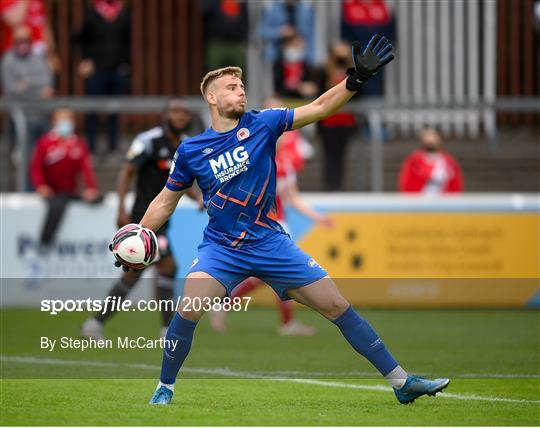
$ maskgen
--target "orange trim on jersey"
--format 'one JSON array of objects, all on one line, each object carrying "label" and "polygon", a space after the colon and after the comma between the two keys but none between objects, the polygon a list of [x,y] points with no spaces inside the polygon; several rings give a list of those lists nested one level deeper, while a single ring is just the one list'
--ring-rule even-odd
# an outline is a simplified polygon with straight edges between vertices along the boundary
[{"label": "orange trim on jersey", "polygon": [[211,204],[217,208],[221,210],[223,209],[226,202],[226,201],[225,199],[222,206],[217,205],[214,201],[210,201]]},{"label": "orange trim on jersey", "polygon": [[269,211],[267,214],[267,218],[271,219],[272,220],[280,222],[278,217],[277,212],[274,208],[270,210]]},{"label": "orange trim on jersey", "polygon": [[213,201],[209,202],[214,205],[216,207],[222,210],[225,206],[226,202],[230,200],[231,202],[236,203],[244,207],[247,206],[248,203],[252,195],[250,192],[244,201],[240,200],[228,195],[226,195],[222,193],[218,190],[215,194],[223,199],[223,204],[220,206]]},{"label": "orange trim on jersey", "polygon": [[215,194],[225,199],[226,200],[230,200],[230,201],[238,204],[245,207],[248,203],[250,199],[251,195],[251,193],[250,192],[244,201],[242,201],[240,200],[228,195],[223,194],[218,190]]},{"label": "orange trim on jersey", "polygon": [[261,221],[260,220],[261,215],[265,205],[265,202],[261,207],[259,211],[256,219],[254,223],[261,226],[266,227],[270,229],[274,229],[269,225]]},{"label": "orange trim on jersey", "polygon": [[244,231],[242,231],[238,238],[234,240],[231,244],[232,247],[236,247],[244,238],[246,236],[247,232],[245,229]]}]

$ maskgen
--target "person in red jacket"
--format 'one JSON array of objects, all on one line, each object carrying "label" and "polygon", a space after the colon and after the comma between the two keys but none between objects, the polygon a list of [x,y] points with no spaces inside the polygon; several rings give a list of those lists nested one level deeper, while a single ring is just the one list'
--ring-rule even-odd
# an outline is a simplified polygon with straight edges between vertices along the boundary
[{"label": "person in red jacket", "polygon": [[400,192],[412,192],[436,195],[444,193],[463,192],[463,179],[460,166],[454,158],[442,148],[442,139],[438,131],[433,128],[426,128],[421,132],[420,139],[421,147],[409,155],[403,162],[399,178],[399,188]]},{"label": "person in red jacket", "polygon": [[[99,202],[102,198],[99,192],[93,169],[89,151],[84,141],[74,133],[74,115],[70,110],[60,109],[54,112],[52,122],[52,129],[38,140],[31,159],[30,171],[32,182],[36,190],[48,203],[49,207],[39,243],[46,246],[51,244],[68,202],[80,198],[89,203]],[[80,174],[84,176],[85,190],[79,195],[77,191],[77,179]]]}]

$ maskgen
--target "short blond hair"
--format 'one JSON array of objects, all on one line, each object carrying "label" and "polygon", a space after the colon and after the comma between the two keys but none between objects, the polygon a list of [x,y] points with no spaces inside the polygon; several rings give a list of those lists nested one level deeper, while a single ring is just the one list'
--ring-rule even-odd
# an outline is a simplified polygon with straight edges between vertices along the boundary
[{"label": "short blond hair", "polygon": [[204,76],[200,85],[200,89],[204,98],[206,95],[206,91],[209,85],[215,80],[226,75],[230,75],[242,79],[243,72],[241,68],[233,66],[230,66],[222,68],[216,69],[209,72]]}]

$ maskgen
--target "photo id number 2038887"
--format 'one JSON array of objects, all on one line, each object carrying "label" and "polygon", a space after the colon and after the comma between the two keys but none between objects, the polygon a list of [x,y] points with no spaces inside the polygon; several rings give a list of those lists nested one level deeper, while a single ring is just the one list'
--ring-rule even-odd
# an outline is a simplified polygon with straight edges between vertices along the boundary
[{"label": "photo id number 2038887", "polygon": [[181,303],[181,309],[185,312],[196,311],[194,312],[214,310],[215,311],[235,311],[233,312],[247,311],[250,302],[252,298],[249,296],[244,297],[232,297],[234,298],[227,297],[223,298],[215,297],[214,298],[206,297],[201,298],[199,297],[183,297]]}]

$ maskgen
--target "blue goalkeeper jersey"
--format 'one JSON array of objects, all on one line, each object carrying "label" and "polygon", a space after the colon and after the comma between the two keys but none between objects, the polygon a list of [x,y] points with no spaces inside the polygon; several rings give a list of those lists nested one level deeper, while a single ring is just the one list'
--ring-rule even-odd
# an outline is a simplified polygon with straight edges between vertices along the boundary
[{"label": "blue goalkeeper jersey", "polygon": [[166,186],[169,190],[180,191],[189,188],[195,179],[203,193],[204,203],[210,219],[204,233],[204,240],[237,248],[265,238],[272,234],[286,233],[276,219],[276,166],[275,162],[276,142],[282,133],[291,129],[295,111],[285,108],[247,112],[242,115],[237,126],[229,131],[220,133],[210,128],[203,133],[182,141],[175,154]]}]

